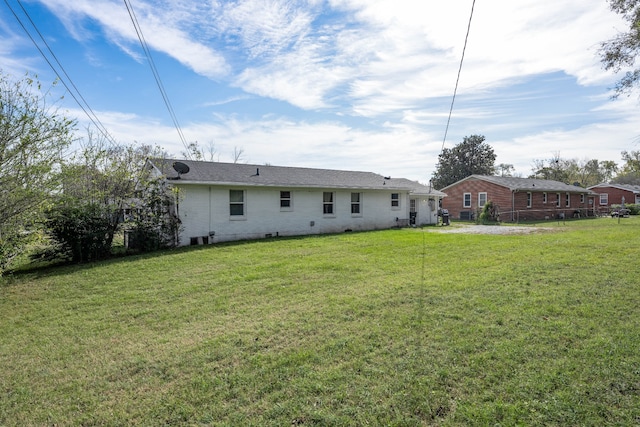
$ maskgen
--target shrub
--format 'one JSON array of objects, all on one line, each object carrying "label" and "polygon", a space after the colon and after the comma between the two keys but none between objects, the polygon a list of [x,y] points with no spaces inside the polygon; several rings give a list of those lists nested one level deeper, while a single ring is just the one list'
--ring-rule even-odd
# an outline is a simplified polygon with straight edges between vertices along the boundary
[{"label": "shrub", "polygon": [[80,203],[74,204],[67,200],[56,205],[47,212],[47,228],[53,240],[60,244],[60,257],[67,257],[76,262],[87,262],[106,258],[110,256],[114,232],[114,224],[118,223],[117,218],[118,214],[114,209],[94,203]]},{"label": "shrub", "polygon": [[499,213],[496,205],[492,201],[488,201],[484,206],[479,216],[479,221],[484,224],[495,222],[499,222]]},{"label": "shrub", "polygon": [[161,180],[154,180],[146,183],[145,189],[140,195],[139,205],[133,211],[133,216],[128,225],[126,233],[127,237],[127,248],[142,252],[146,252],[176,246],[178,242],[178,238],[180,227],[180,222],[173,208],[175,200],[178,196],[177,192],[166,188]]},{"label": "shrub", "polygon": [[[629,214],[632,215],[640,215],[640,205],[638,204],[627,204],[625,203],[624,207],[629,210]],[[621,204],[612,204],[610,209],[615,210],[621,208]]]}]

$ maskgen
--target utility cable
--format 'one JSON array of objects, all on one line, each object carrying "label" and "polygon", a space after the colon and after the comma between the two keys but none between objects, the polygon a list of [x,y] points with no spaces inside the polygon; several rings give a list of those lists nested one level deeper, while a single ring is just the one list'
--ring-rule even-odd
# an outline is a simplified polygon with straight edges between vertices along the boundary
[{"label": "utility cable", "polygon": [[442,146],[441,152],[443,151],[447,136],[450,123],[455,100],[459,83],[462,68],[466,49],[470,31],[473,15],[475,4],[475,0],[473,0],[468,24],[461,58],[454,90],[445,131]]},{"label": "utility cable", "polygon": [[20,0],[16,0],[25,15],[46,47],[48,51],[66,78],[64,79],[42,49],[8,1],[9,0],[3,0],[19,24],[57,77],[65,87],[67,91],[72,97],[85,114],[103,136],[110,142],[116,146],[116,142],[91,108],[86,100],[82,95],[73,81],[66,71],[34,22]]},{"label": "utility cable", "polygon": [[[441,150],[441,153],[444,149],[456,96],[465,55],[467,45],[475,6],[475,0],[473,0],[465,38],[463,49],[452,99],[450,107]],[[424,229],[422,229],[422,269],[420,293],[418,299],[419,306],[417,322],[419,326],[417,330],[419,334],[422,326],[425,300],[426,264],[426,238]],[[419,352],[421,347],[417,344],[417,352]],[[438,216],[436,216],[436,226],[438,221]],[[416,343],[420,343],[420,339],[419,337]]]},{"label": "utility cable", "polygon": [[192,156],[176,115],[165,89],[147,43],[132,6],[129,0],[123,0],[133,24],[136,33],[149,64],[164,102],[180,138],[186,150],[187,156],[193,160]]}]

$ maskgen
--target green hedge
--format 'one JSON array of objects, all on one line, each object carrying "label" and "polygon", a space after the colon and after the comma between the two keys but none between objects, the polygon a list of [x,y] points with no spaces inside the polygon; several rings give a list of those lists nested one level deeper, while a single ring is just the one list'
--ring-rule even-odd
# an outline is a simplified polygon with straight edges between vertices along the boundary
[{"label": "green hedge", "polygon": [[[625,204],[625,208],[630,210],[630,215],[640,215],[640,204]],[[614,210],[619,208],[622,206],[619,204],[614,204],[616,205],[611,205],[611,209]]]}]

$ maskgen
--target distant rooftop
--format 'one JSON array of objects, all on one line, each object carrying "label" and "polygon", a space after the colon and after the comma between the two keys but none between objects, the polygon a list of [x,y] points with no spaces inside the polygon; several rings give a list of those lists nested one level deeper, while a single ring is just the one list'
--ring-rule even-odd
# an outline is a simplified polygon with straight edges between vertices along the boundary
[{"label": "distant rooftop", "polygon": [[[457,182],[469,180],[481,180],[493,183],[507,188],[513,191],[543,191],[556,192],[593,193],[589,190],[582,187],[566,184],[558,181],[532,178],[506,177],[482,175],[472,175]],[[440,190],[446,192],[446,189],[455,184],[452,184]]]},{"label": "distant rooftop", "polygon": [[[169,159],[149,159],[150,165],[170,180],[180,179],[182,183],[230,185],[285,187],[364,189],[384,189],[409,191],[416,194],[444,196],[441,192],[419,183],[403,178],[392,178],[369,172],[352,171],[248,164],[211,162]],[[189,172],[179,175],[172,165],[177,162],[188,166]]]}]

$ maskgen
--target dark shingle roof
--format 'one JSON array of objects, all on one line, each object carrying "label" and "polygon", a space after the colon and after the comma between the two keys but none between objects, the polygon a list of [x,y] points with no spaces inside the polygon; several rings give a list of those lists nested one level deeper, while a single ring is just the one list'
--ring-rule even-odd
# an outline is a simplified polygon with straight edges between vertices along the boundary
[{"label": "dark shingle roof", "polygon": [[[558,181],[530,178],[506,177],[479,175],[472,175],[457,182],[475,179],[490,182],[507,188],[512,191],[534,191],[565,192],[582,193],[589,194],[593,192],[582,187],[566,184]],[[447,186],[441,190],[444,191],[457,183]]]},{"label": "dark shingle roof", "polygon": [[602,183],[597,185],[589,187],[588,188],[588,189],[597,191],[600,188],[615,188],[633,192],[635,194],[640,194],[640,185],[622,184],[612,184]]},{"label": "dark shingle roof", "polygon": [[257,186],[284,187],[372,189],[408,190],[418,194],[444,195],[434,189],[429,194],[429,187],[407,179],[399,178],[388,179],[378,174],[367,172],[276,166],[182,160],[164,159],[149,159],[150,164],[169,179],[174,180],[178,178],[178,174],[173,167],[174,162],[180,162],[188,166],[189,172],[181,175],[180,180],[184,183],[196,183],[203,184]]}]

